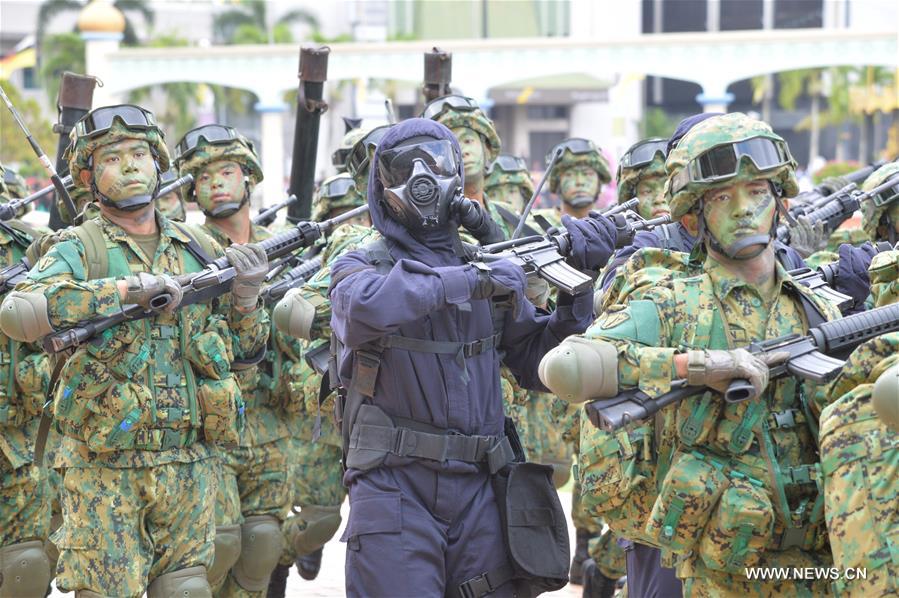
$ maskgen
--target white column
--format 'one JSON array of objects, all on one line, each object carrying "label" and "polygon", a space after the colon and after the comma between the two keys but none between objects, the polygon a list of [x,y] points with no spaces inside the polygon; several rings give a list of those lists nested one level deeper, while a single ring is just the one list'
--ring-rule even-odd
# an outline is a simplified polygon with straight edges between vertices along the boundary
[{"label": "white column", "polygon": [[[119,50],[119,46],[123,37],[121,33],[85,32],[80,35],[85,42],[86,74],[98,77],[102,81],[109,81],[112,77],[108,57]],[[108,87],[99,85],[94,88],[93,101],[93,108],[120,103],[118,94],[107,92]]]},{"label": "white column", "polygon": [[274,204],[282,200],[286,189],[284,162],[284,129],[283,116],[287,111],[287,105],[283,103],[267,103],[259,102],[254,107],[261,117],[261,146],[260,150],[264,179],[261,185],[262,197],[261,206],[266,207]]}]

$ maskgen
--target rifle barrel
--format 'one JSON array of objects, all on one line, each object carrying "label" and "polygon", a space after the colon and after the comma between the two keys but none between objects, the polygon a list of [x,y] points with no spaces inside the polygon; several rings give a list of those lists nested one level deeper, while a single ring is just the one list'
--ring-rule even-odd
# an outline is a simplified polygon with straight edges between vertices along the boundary
[{"label": "rifle barrel", "polygon": [[511,238],[515,239],[521,236],[527,218],[549,175],[556,163],[562,155],[564,150],[563,148],[558,148],[554,153],[535,190],[522,212],[519,222]]}]

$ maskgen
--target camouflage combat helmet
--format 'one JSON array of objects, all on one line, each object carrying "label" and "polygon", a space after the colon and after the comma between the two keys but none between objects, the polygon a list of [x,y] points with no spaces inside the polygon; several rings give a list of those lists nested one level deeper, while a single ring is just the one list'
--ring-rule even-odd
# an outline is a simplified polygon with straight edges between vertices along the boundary
[{"label": "camouflage combat helmet", "polygon": [[369,127],[358,127],[358,126],[346,132],[339,145],[332,155],[332,165],[336,168],[338,173],[343,173],[347,171],[346,163],[353,146],[367,134],[372,129]]},{"label": "camouflage combat helmet", "polygon": [[[691,129],[669,153],[666,163],[667,177],[665,192],[671,212],[672,219],[677,220],[686,215],[706,191],[725,181],[733,182],[762,179],[770,180],[780,188],[782,197],[795,197],[799,191],[798,182],[795,175],[796,163],[790,154],[786,142],[765,123],[740,113],[730,113],[705,120]],[[764,144],[772,167],[760,169],[748,155],[737,156],[735,165],[732,155],[722,161],[730,166],[738,166],[738,172],[700,179],[706,175],[701,171],[708,166],[708,160],[698,161],[701,156],[709,157],[711,150],[722,148],[735,148],[739,152],[744,145],[749,152],[758,139],[773,142]]]},{"label": "camouflage combat helmet", "polygon": [[356,192],[353,176],[347,173],[342,173],[323,180],[313,197],[311,218],[315,221],[325,220],[333,210],[343,208],[354,208],[365,204],[364,196]]},{"label": "camouflage combat helmet", "polygon": [[157,166],[157,176],[170,168],[170,157],[165,142],[164,134],[158,126],[152,113],[138,106],[125,104],[98,108],[91,111],[74,126],[70,134],[70,143],[66,151],[69,168],[75,188],[91,189],[82,181],[81,172],[91,170],[93,152],[98,148],[128,139],[145,140],[149,145]]},{"label": "camouflage combat helmet", "polygon": [[[880,200],[876,201],[872,198],[862,202],[861,208],[862,214],[862,227],[869,239],[875,242],[879,240],[877,230],[882,218],[892,203],[899,200],[899,196],[886,202]],[[866,179],[862,186],[862,191],[869,191],[884,183],[899,173],[899,161],[888,163],[880,167]]]},{"label": "camouflage combat helmet", "polygon": [[[175,165],[180,176],[190,174],[197,178],[201,170],[210,163],[223,160],[233,161],[241,165],[245,175],[249,177],[250,190],[263,179],[262,168],[252,142],[231,127],[213,124],[201,126],[187,132],[177,144],[175,150]],[[187,197],[192,197],[192,191]]]},{"label": "camouflage combat helmet", "polygon": [[550,175],[549,185],[551,193],[560,193],[561,185],[561,175],[564,170],[578,166],[585,165],[595,171],[598,175],[600,187],[612,181],[610,165],[598,146],[589,140],[581,138],[570,138],[556,145],[547,157],[547,166],[556,151],[562,149],[563,153],[556,163]]},{"label": "camouflage combat helmet", "polygon": [[616,176],[617,186],[617,197],[618,203],[623,203],[637,196],[637,186],[643,177],[657,176],[666,177],[665,161],[666,157],[665,152],[655,151],[649,162],[641,161],[631,167],[624,158],[630,154],[634,148],[640,145],[650,145],[654,143],[661,145],[667,145],[667,139],[661,138],[651,138],[642,140],[627,150],[619,163]]},{"label": "camouflage combat helmet", "polygon": [[485,164],[491,164],[498,156],[501,149],[501,141],[494,127],[492,120],[481,110],[473,99],[452,95],[435,99],[426,106],[422,114],[422,118],[429,118],[438,122],[450,129],[466,127],[479,134],[484,144],[485,152]]},{"label": "camouflage combat helmet", "polygon": [[5,169],[2,173],[3,182],[5,183],[6,191],[10,199],[20,199],[26,197],[28,194],[28,189],[25,180],[15,171],[11,169]]},{"label": "camouflage combat helmet", "polygon": [[381,125],[370,130],[354,144],[347,158],[347,172],[354,180],[356,192],[361,196],[364,202],[367,192],[370,164],[379,142],[391,125]]},{"label": "camouflage combat helmet", "polygon": [[489,195],[491,189],[503,185],[514,185],[520,188],[523,197],[530,198],[534,191],[534,185],[524,160],[516,156],[501,153],[488,167],[484,187],[484,192]]}]

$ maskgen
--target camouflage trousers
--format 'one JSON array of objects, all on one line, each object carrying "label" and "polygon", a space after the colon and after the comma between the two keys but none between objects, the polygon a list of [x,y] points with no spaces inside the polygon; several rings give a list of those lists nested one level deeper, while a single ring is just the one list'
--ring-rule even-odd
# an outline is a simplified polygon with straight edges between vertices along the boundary
[{"label": "camouflage trousers", "polygon": [[0,523],[0,547],[32,540],[46,541],[50,531],[50,486],[48,478],[37,465],[29,464],[13,469],[5,457],[0,452]]},{"label": "camouflage trousers", "polygon": [[590,556],[596,563],[601,573],[605,576],[612,579],[618,579],[626,575],[627,571],[626,566],[626,558],[624,549],[620,547],[617,541],[618,537],[611,529],[607,529],[600,535],[590,540],[588,550]]},{"label": "camouflage trousers", "polygon": [[[220,483],[215,502],[215,526],[240,525],[246,517],[256,515],[271,515],[283,522],[290,507],[289,465],[288,460],[289,436],[253,447],[236,447],[220,450]],[[263,596],[265,592],[250,592],[241,587],[229,574],[223,582],[213,589],[216,596]]]},{"label": "camouflage trousers", "polygon": [[284,550],[280,561],[282,565],[290,565],[299,555],[293,549],[289,538],[298,530],[306,529],[307,522],[303,517],[302,510],[304,506],[341,507],[347,493],[342,481],[343,473],[341,464],[342,448],[332,442],[340,437],[335,430],[330,430],[336,426],[331,419],[322,420],[323,431],[321,437],[313,443],[312,436],[314,419],[310,417],[298,421],[298,432],[291,440],[291,485],[293,492],[292,504],[295,508],[282,527],[285,539]]},{"label": "camouflage trousers", "polygon": [[61,499],[64,524],[51,538],[60,550],[56,585],[64,592],[87,589],[104,596],[140,597],[150,582],[162,574],[196,566],[210,567],[213,557],[214,519],[214,499],[217,488],[216,459],[205,459],[190,463],[171,463],[141,468],[73,467],[65,470]]}]

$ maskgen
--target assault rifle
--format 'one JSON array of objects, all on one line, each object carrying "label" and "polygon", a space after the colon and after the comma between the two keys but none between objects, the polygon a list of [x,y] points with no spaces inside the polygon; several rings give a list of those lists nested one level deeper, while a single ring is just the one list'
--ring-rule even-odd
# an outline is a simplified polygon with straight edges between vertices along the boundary
[{"label": "assault rifle", "polygon": [[[55,185],[50,184],[32,193],[24,198],[29,203],[43,198],[49,195],[55,191]],[[71,175],[68,175],[61,177],[61,181],[69,191],[74,190],[74,184]]]},{"label": "assault rifle", "polygon": [[279,211],[294,204],[298,201],[296,195],[290,195],[287,199],[273,206],[261,211],[253,219],[254,224],[265,227],[271,225],[276,219]]},{"label": "assault rifle", "polygon": [[307,280],[317,273],[322,268],[322,259],[321,254],[302,262],[287,272],[276,282],[265,287],[260,294],[264,302],[267,306],[271,306],[278,302],[289,290],[300,286]]},{"label": "assault rifle", "polygon": [[[818,383],[828,382],[838,374],[844,363],[844,359],[859,345],[880,335],[899,330],[899,304],[892,304],[821,324],[809,330],[808,336],[793,334],[769,340],[751,343],[747,349],[756,356],[784,352],[789,353],[789,359],[769,368],[769,381],[790,375]],[[634,422],[646,419],[667,406],[708,391],[708,387],[688,386],[685,379],[672,382],[672,390],[654,399],[638,389],[627,390],[612,398],[593,401],[584,406],[593,426],[612,432]],[[733,403],[747,400],[753,392],[747,381],[733,380],[724,394],[725,401]]]},{"label": "assault rifle", "polygon": [[810,206],[816,203],[826,196],[831,195],[848,185],[853,183],[859,185],[871,174],[879,168],[889,162],[889,160],[881,160],[870,165],[841,176],[827,178],[810,190],[801,193],[790,201],[789,215],[795,219],[814,209]]},{"label": "assault rifle", "polygon": [[[171,295],[164,293],[152,298],[149,309],[134,304],[123,306],[120,312],[114,315],[94,318],[80,323],[76,326],[49,334],[42,341],[44,350],[54,354],[69,348],[79,346],[100,332],[125,322],[151,317],[168,307],[172,300]],[[257,244],[266,252],[267,258],[271,261],[311,245],[341,224],[366,212],[369,206],[365,205],[346,212],[334,218],[320,222],[301,221],[290,230],[261,241]],[[230,291],[237,272],[224,255],[215,260],[200,272],[186,274],[176,277],[182,285],[183,295],[179,307],[208,301]]]},{"label": "assault rifle", "polygon": [[[806,210],[799,215],[807,219],[813,224],[823,221],[825,230],[828,234],[835,232],[842,223],[853,215],[860,207],[862,202],[868,200],[886,190],[899,184],[899,175],[895,175],[877,187],[867,192],[860,191],[855,183],[851,183],[832,194],[806,204]],[[776,234],[778,240],[784,243],[790,243],[790,226],[785,224],[778,226]]]},{"label": "assault rifle", "polygon": [[[550,229],[547,234],[516,238],[498,243],[475,248],[474,264],[502,259],[509,259],[523,268],[527,274],[537,275],[552,285],[569,294],[575,295],[584,292],[593,286],[593,278],[568,264],[566,260],[571,248],[568,232]],[[670,221],[668,216],[646,221],[635,213],[629,213],[624,206],[617,206],[600,215],[603,217],[611,217],[619,230],[619,235],[632,238],[637,231]]]}]

